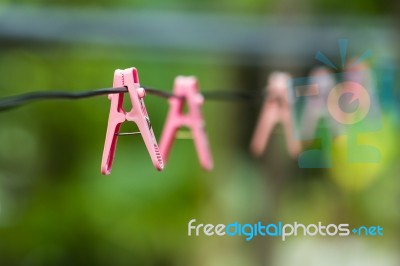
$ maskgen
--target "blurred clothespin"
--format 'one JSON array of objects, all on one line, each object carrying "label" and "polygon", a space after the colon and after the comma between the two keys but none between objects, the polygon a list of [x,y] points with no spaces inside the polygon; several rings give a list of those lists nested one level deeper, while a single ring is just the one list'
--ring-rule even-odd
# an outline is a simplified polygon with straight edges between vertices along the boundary
[{"label": "blurred clothespin", "polygon": [[267,86],[265,89],[268,96],[262,108],[254,134],[250,146],[250,150],[254,155],[259,156],[263,153],[267,145],[273,129],[275,128],[276,124],[281,123],[283,126],[286,137],[287,147],[289,152],[292,157],[296,157],[299,153],[301,149],[301,145],[300,141],[294,139],[294,136],[291,123],[291,117],[290,106],[291,102],[288,88],[287,87],[291,77],[289,74],[282,72],[274,72],[269,77]]},{"label": "blurred clothespin", "polygon": [[305,92],[306,98],[305,105],[301,120],[301,138],[304,140],[310,140],[314,139],[319,123],[322,119],[326,119],[330,127],[331,134],[335,134],[341,130],[335,120],[331,116],[328,111],[327,105],[327,101],[330,93],[335,86],[336,83],[335,78],[332,72],[329,68],[321,66],[314,68],[310,73],[309,84],[306,94]]},{"label": "blurred clothespin", "polygon": [[[213,167],[213,161],[209,146],[208,139],[205,130],[205,123],[201,111],[201,107],[204,102],[204,97],[199,92],[198,83],[195,77],[189,77],[179,76],[175,79],[173,92],[175,97],[171,97],[169,100],[170,108],[162,134],[160,142],[160,148],[163,159],[167,161],[174,140],[178,134],[178,129],[182,127],[188,127],[192,134],[201,166],[206,170],[211,170]],[[183,113],[185,104],[187,104],[187,114]],[[185,138],[187,138],[187,134],[185,134]]]},{"label": "blurred clothespin", "polygon": [[[111,105],[105,142],[102,159],[101,170],[102,174],[106,175],[110,174],[115,153],[118,136],[123,135],[128,135],[141,134],[152,160],[153,164],[157,170],[163,170],[163,162],[156,139],[154,135],[150,121],[143,99],[145,96],[145,90],[140,87],[138,75],[136,68],[130,68],[123,70],[115,70],[114,77],[113,87],[127,87],[132,107],[132,108],[129,112],[125,112],[123,108],[124,93],[111,94],[107,97],[111,100]],[[119,133],[121,124],[126,121],[131,121],[137,124],[139,132],[127,133]]]}]

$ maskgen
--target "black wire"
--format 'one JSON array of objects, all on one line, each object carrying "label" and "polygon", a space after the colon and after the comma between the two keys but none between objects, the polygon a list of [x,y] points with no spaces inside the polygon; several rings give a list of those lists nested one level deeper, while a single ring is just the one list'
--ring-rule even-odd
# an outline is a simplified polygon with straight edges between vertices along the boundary
[{"label": "black wire", "polygon": [[[263,100],[264,96],[266,96],[262,93],[256,92],[236,91],[234,92],[222,91],[212,91],[208,92],[202,92],[201,94],[203,95],[205,99],[215,101],[246,101],[259,100]],[[177,96],[172,93],[161,90],[155,89],[148,87],[143,87],[146,91],[147,93],[166,98],[174,97],[178,98],[183,99],[183,97]]]},{"label": "black wire", "polygon": [[161,90],[156,89],[148,87],[143,87],[147,93],[161,97],[165,98],[169,98],[173,97],[178,98],[183,98],[172,93]]},{"label": "black wire", "polygon": [[[80,92],[51,91],[46,91],[32,92],[0,99],[0,111],[4,111],[38,100],[45,100],[68,99],[73,100],[109,94],[124,93],[128,92],[127,87],[118,87],[116,88],[106,88]],[[238,91],[234,92],[218,91],[202,92],[205,98],[209,100],[222,101],[251,101],[263,99],[265,95],[261,93]],[[157,96],[165,98],[177,97],[183,99],[183,98],[172,93],[148,87],[143,87],[147,93]]]},{"label": "black wire", "polygon": [[32,92],[14,96],[4,98],[0,99],[0,111],[2,111],[17,107],[31,102],[37,100],[41,100],[45,99],[49,100],[62,99],[69,99],[73,100],[97,96],[101,95],[119,93],[123,93],[127,92],[127,87],[119,87],[117,88],[106,88],[80,92],[74,92],[52,91],[46,91]]},{"label": "black wire", "polygon": [[203,95],[205,99],[209,100],[220,101],[254,101],[263,100],[265,96],[264,93],[258,92],[236,91],[232,92],[222,91],[211,91],[209,92],[203,92],[202,95]]}]

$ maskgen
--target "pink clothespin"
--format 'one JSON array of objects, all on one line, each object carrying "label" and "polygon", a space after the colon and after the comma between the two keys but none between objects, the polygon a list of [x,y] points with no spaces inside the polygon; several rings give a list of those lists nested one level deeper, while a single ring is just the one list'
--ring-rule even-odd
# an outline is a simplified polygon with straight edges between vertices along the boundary
[{"label": "pink clothespin", "polygon": [[301,130],[300,134],[304,140],[309,140],[314,139],[319,123],[322,119],[326,119],[330,126],[330,132],[335,135],[342,130],[328,112],[327,107],[327,99],[330,93],[335,86],[335,79],[332,72],[329,68],[322,66],[313,69],[310,73],[310,85],[307,91],[307,95],[311,95],[306,100],[301,120]]},{"label": "pink clothespin", "polygon": [[293,96],[288,94],[290,92],[287,88],[290,79],[290,75],[282,72],[274,72],[269,76],[268,83],[266,90],[268,94],[268,98],[263,105],[255,131],[250,146],[250,150],[254,155],[259,156],[263,153],[267,145],[273,130],[279,122],[282,124],[284,129],[288,150],[292,157],[296,157],[301,150],[301,143],[294,138],[291,122],[291,114],[290,110]]},{"label": "pink clothespin", "polygon": [[[203,97],[199,92],[197,80],[195,77],[190,77],[178,76],[175,80],[173,94],[178,97],[173,97],[169,99],[170,108],[162,134],[160,142],[160,149],[164,160],[167,161],[175,137],[179,128],[185,126],[191,130],[192,135],[199,158],[201,166],[205,169],[210,171],[213,167],[213,161],[209,146],[208,139],[205,130],[205,123],[202,116],[201,107],[204,101]],[[183,112],[183,107],[186,102],[189,111],[185,114]]]},{"label": "pink clothespin", "polygon": [[148,114],[143,99],[145,96],[145,90],[140,87],[138,75],[136,68],[127,68],[129,69],[121,70],[117,69],[114,74],[114,78],[113,87],[127,87],[132,105],[132,109],[128,112],[125,112],[123,108],[124,93],[113,94],[109,94],[108,97],[111,101],[111,105],[106,136],[104,149],[102,159],[101,170],[102,174],[106,175],[110,174],[115,153],[118,136],[120,135],[119,131],[122,123],[126,121],[131,121],[136,123],[140,132],[130,133],[125,134],[141,134],[152,160],[153,164],[157,170],[163,170],[163,162],[156,139],[154,135]]}]

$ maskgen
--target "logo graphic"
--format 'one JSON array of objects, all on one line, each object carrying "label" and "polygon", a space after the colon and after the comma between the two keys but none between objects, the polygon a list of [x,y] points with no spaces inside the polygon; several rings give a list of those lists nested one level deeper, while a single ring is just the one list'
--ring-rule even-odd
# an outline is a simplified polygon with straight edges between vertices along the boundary
[{"label": "logo graphic", "polygon": [[[354,124],[364,119],[368,113],[370,108],[370,97],[367,91],[359,84],[355,82],[347,81],[339,84],[334,87],[329,94],[327,102],[330,115],[338,122],[344,124]],[[358,101],[358,106],[355,111],[351,112],[347,112],[341,109],[346,108],[339,105],[340,99],[347,94],[351,95],[350,104],[354,102]]]},{"label": "logo graphic", "polygon": [[381,127],[381,112],[375,90],[375,79],[370,66],[364,61],[372,55],[370,50],[365,51],[359,58],[347,60],[347,53],[348,41],[343,39],[339,41],[341,65],[337,66],[326,56],[321,51],[317,52],[315,58],[325,65],[314,69],[308,77],[296,78],[290,81],[289,94],[293,95],[292,116],[292,123],[295,137],[303,141],[315,141],[319,142],[319,147],[307,149],[300,154],[298,160],[299,168],[327,168],[332,167],[332,143],[334,137],[347,135],[347,163],[378,163],[381,157],[378,149],[367,144],[359,144],[357,140],[361,134],[378,131]]},{"label": "logo graphic", "polygon": [[290,237],[305,236],[336,237],[334,236],[347,237],[351,236],[351,232],[355,236],[361,236],[374,237],[383,236],[383,228],[380,226],[363,226],[351,228],[349,224],[331,224],[325,225],[321,222],[306,225],[296,222],[292,224],[285,224],[281,222],[273,223],[264,223],[260,221],[256,223],[250,224],[249,223],[243,224],[236,222],[228,224],[216,224],[218,225],[208,224],[196,223],[196,219],[191,219],[188,223],[188,236],[198,236],[202,235],[207,236],[229,236],[227,237],[244,236],[246,241],[250,241],[256,237],[277,237],[284,241],[285,241]]}]

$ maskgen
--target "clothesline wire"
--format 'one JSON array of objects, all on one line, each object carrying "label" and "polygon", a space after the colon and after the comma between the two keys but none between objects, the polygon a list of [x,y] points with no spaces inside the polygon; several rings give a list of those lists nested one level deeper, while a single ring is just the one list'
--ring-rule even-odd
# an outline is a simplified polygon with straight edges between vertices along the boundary
[{"label": "clothesline wire", "polygon": [[[34,101],[45,100],[58,100],[62,99],[75,100],[92,97],[110,94],[123,93],[129,92],[126,87],[119,87],[115,88],[104,88],[78,92],[56,91],[43,91],[31,92],[13,96],[2,98],[0,98],[0,111],[4,111],[27,104]],[[265,95],[261,92],[233,91],[210,91],[201,93],[206,100],[217,101],[254,101],[262,99]],[[142,86],[148,94],[164,98],[169,98],[174,97],[181,98],[181,97],[172,93],[162,90],[151,88],[152,87]]]}]

